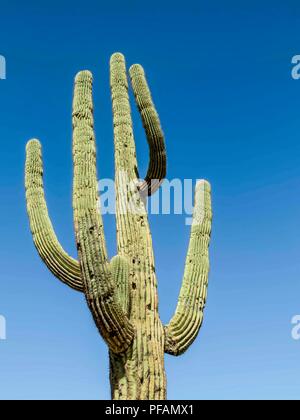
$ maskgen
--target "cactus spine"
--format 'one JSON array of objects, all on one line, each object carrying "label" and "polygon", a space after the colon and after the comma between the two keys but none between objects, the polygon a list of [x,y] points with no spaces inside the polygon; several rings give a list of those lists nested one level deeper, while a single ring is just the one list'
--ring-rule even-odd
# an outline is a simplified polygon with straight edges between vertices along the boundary
[{"label": "cactus spine", "polygon": [[[25,179],[27,207],[34,243],[42,259],[55,276],[73,289],[83,292],[96,325],[109,349],[111,389],[113,399],[166,399],[166,379],[164,365],[164,353],[179,355],[191,345],[201,327],[206,297],[209,267],[208,252],[211,227],[211,216],[210,187],[208,181],[198,181],[196,188],[193,222],[183,282],[175,314],[167,326],[163,326],[158,313],[157,284],[151,236],[144,202],[145,196],[153,194],[159,187],[166,173],[166,156],[164,139],[158,115],[154,107],[143,69],[140,65],[133,65],[129,71],[136,102],[144,125],[150,152],[149,168],[144,181],[139,181],[129,99],[124,55],[117,53],[110,58],[110,76],[114,132],[117,242],[118,254],[109,261],[107,254],[97,187],[96,150],[93,123],[92,74],[87,70],[77,74],[75,81],[72,118],[73,122],[73,150],[74,172],[73,198],[74,224],[78,256],[78,261],[70,257],[59,244],[48,214],[43,187],[43,174],[41,146],[38,140],[29,141],[26,148],[26,158]],[[124,182],[124,175],[134,186],[131,190]],[[128,204],[134,202],[134,211],[130,211]]]}]

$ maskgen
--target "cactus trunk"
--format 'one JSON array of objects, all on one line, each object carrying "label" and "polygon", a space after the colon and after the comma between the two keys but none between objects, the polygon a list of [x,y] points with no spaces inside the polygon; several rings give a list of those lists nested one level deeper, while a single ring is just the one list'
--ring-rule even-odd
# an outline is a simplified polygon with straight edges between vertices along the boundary
[{"label": "cactus trunk", "polygon": [[136,327],[136,334],[130,347],[124,354],[117,355],[110,351],[110,375],[112,398],[117,400],[122,399],[166,399],[166,383],[164,365],[164,331],[157,312],[153,307],[155,296],[148,286],[148,293],[142,292],[143,286],[148,279],[148,274],[151,275],[151,269],[149,272],[133,274],[133,279],[138,281],[137,287],[133,289],[132,298],[133,307],[130,318]]},{"label": "cactus trunk", "polygon": [[115,54],[111,60],[111,84],[115,147],[115,176],[116,198],[116,214],[118,255],[124,255],[128,260],[130,265],[129,276],[130,305],[129,310],[129,317],[136,327],[135,334],[131,347],[127,350],[126,355],[116,356],[111,352],[110,356],[112,396],[115,399],[164,399],[166,392],[164,365],[164,332],[158,313],[158,306],[157,285],[151,235],[144,203],[140,196],[137,182],[137,163],[130,111],[126,71],[124,59],[121,54]]},{"label": "cactus trunk", "polygon": [[166,395],[166,384],[164,366],[164,330],[158,314],[158,304],[157,285],[151,236],[143,201],[139,198],[137,190],[133,191],[131,204],[136,208],[132,214],[121,208],[124,204],[123,183],[120,176],[116,182],[117,198],[117,224],[118,254],[126,257],[129,262],[129,290],[130,302],[128,310],[130,320],[135,326],[135,334],[132,344],[125,354],[119,355],[110,352],[112,398],[117,399],[164,399]]},{"label": "cactus trunk", "polygon": [[144,181],[139,179],[129,100],[125,60],[122,54],[117,53],[112,56],[110,64],[110,78],[113,114],[115,158],[116,217],[117,233],[117,255],[109,260],[107,253],[102,219],[97,188],[96,149],[93,121],[92,76],[88,70],[76,75],[73,105],[73,147],[74,175],[73,194],[74,226],[78,256],[78,261],[67,254],[59,243],[50,220],[43,191],[41,144],[36,140],[31,140],[27,146],[25,177],[27,207],[33,239],[40,256],[54,275],[75,290],[83,292],[96,325],[109,350],[111,391],[112,398],[117,400],[142,399],[166,399],[166,378],[164,366],[164,353],[180,355],[192,344],[201,327],[206,299],[209,266],[208,253],[211,225],[210,187],[207,181],[199,181],[196,188],[193,223],[183,282],[175,314],[167,326],[163,326],[158,313],[157,283],[151,235],[145,204],[146,196],[154,193],[160,186],[166,173],[166,156],[164,138],[158,115],[154,107],[143,69],[139,64],[130,68],[131,81],[137,105],[142,118],[149,146],[149,167]]}]

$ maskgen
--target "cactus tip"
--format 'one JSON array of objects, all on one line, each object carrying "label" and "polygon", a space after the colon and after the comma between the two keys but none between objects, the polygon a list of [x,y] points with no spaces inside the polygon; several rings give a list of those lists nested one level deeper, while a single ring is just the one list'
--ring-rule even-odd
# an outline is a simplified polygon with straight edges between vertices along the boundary
[{"label": "cactus tip", "polygon": [[139,64],[134,64],[130,67],[129,72],[131,75],[135,75],[144,74],[144,70],[142,66]]},{"label": "cactus tip", "polygon": [[93,77],[91,71],[87,70],[83,70],[77,73],[75,78],[75,82],[80,82],[91,81],[92,83]]},{"label": "cactus tip", "polygon": [[116,52],[112,54],[110,60],[111,63],[116,62],[125,62],[125,58],[123,54],[119,52]]},{"label": "cactus tip", "polygon": [[203,189],[209,192],[211,191],[211,187],[210,183],[207,180],[203,179],[199,179],[201,180],[197,180],[196,186],[196,190]]},{"label": "cactus tip", "polygon": [[32,139],[27,142],[26,149],[27,151],[37,149],[41,149],[41,145],[38,139],[32,138],[34,139]]}]

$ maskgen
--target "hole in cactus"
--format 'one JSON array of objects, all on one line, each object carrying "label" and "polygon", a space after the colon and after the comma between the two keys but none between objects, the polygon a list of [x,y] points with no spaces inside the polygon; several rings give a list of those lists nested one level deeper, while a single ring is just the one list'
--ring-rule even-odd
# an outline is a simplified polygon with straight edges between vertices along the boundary
[{"label": "hole in cactus", "polygon": [[132,289],[134,289],[135,291],[136,287],[136,283],[133,282],[132,285]]},{"label": "hole in cactus", "polygon": [[103,302],[105,302],[106,303],[112,299],[113,295],[112,291],[109,290],[103,294],[102,298]]},{"label": "hole in cactus", "polygon": [[147,307],[148,310],[151,310],[151,304],[148,304]]}]

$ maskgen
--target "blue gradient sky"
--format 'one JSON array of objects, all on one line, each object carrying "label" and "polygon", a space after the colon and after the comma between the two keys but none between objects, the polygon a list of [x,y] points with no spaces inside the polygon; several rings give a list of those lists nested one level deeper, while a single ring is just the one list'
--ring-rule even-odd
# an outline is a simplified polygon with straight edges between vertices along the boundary
[{"label": "blue gradient sky", "polygon": [[[25,210],[23,179],[24,151],[27,138],[38,137],[43,142],[46,192],[51,217],[63,246],[75,257],[71,202],[72,172],[71,147],[71,108],[73,77],[77,71],[86,68],[93,71],[99,174],[105,178],[113,176],[113,146],[108,64],[111,53],[121,50],[126,56],[128,65],[138,62],[145,67],[165,133],[168,152],[169,178],[208,178],[213,186],[214,221],[211,248],[211,271],[209,292],[204,325],[197,340],[186,354],[179,358],[166,357],[169,399],[199,398],[300,398],[300,343],[291,339],[291,317],[300,313],[300,222],[300,115],[299,110],[300,82],[291,78],[291,57],[300,53],[300,6],[298,0],[192,1],[115,1],[109,5],[99,1],[28,1],[24,4],[13,0],[1,6],[0,29],[0,53],[7,58],[7,81],[0,81],[0,154],[1,227],[0,258],[1,264],[0,313],[7,318],[7,341],[0,341],[0,398],[109,399],[108,364],[107,351],[93,324],[83,297],[58,282],[42,264],[33,246]],[[189,235],[183,216],[151,216],[151,223],[159,284],[161,318],[167,323],[175,307],[182,276]],[[147,164],[147,147],[138,114],[134,108],[135,133],[141,174],[145,172]],[[113,216],[104,218],[110,256],[115,253],[115,229]]]}]

